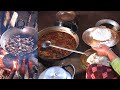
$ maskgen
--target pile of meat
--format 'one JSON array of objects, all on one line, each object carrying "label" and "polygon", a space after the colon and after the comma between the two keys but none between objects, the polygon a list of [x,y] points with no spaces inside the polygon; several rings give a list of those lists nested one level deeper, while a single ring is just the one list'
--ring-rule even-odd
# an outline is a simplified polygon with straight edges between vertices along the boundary
[{"label": "pile of meat", "polygon": [[9,39],[6,44],[5,47],[8,52],[8,53],[12,54],[16,56],[18,55],[22,55],[27,53],[31,53],[29,52],[33,51],[34,45],[34,39],[31,37],[26,38],[22,38],[20,35],[16,35],[16,37],[14,34],[12,38],[9,38]]}]

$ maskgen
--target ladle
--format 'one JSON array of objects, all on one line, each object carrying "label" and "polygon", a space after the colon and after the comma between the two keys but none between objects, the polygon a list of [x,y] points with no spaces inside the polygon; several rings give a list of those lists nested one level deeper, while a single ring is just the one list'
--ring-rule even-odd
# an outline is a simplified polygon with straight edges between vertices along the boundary
[{"label": "ladle", "polygon": [[77,53],[81,54],[85,54],[87,56],[89,55],[85,53],[80,51],[72,50],[67,48],[61,47],[54,45],[52,45],[50,41],[46,41],[42,43],[42,47],[45,48],[52,47],[64,50]]}]

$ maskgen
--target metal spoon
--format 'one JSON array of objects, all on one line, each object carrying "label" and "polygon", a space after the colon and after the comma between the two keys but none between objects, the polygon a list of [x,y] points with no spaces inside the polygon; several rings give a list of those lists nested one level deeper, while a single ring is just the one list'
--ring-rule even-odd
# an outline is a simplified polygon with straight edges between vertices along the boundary
[{"label": "metal spoon", "polygon": [[83,52],[78,51],[69,49],[67,48],[61,47],[54,45],[52,45],[50,41],[46,41],[42,43],[42,47],[45,48],[52,47],[64,50],[77,53],[81,54],[85,54],[87,56],[89,55]]}]

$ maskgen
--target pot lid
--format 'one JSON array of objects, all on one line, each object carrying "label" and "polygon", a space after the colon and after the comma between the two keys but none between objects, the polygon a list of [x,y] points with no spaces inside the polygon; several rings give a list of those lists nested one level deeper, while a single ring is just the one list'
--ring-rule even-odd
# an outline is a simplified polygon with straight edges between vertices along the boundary
[{"label": "pot lid", "polygon": [[43,77],[43,79],[66,79],[67,78],[67,74],[65,70],[62,68],[58,66],[53,66],[55,67],[51,67],[46,70],[45,71]]},{"label": "pot lid", "polygon": [[76,13],[73,11],[59,11],[59,13],[58,11],[56,15],[58,19],[58,20],[63,21],[69,21],[74,20],[75,16],[76,18]]}]

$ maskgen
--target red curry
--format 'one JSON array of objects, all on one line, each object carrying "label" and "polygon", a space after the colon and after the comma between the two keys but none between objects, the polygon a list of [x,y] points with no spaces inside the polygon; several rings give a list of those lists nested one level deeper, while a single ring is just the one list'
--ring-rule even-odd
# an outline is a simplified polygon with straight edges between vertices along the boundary
[{"label": "red curry", "polygon": [[51,47],[45,48],[47,49],[41,47],[41,44],[45,41],[51,41],[52,44],[57,46],[64,47],[66,48],[75,50],[76,48],[76,44],[77,44],[75,40],[71,35],[64,32],[54,31],[56,32],[50,32],[42,36],[38,41],[38,53],[41,58],[52,59],[58,59],[68,56],[71,52],[59,49],[52,47]]}]

